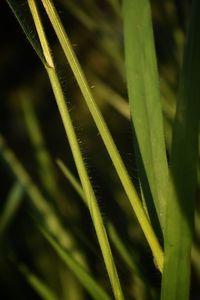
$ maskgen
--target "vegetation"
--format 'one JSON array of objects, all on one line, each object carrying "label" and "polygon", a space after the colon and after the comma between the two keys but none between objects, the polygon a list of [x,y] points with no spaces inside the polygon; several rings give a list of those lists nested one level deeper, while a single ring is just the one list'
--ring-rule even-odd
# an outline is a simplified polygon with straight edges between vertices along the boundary
[{"label": "vegetation", "polygon": [[[199,205],[197,201],[199,190],[199,152],[200,74],[199,55],[200,51],[199,20],[200,2],[195,0],[189,5],[186,0],[179,4],[174,1],[125,0],[121,3],[117,0],[97,1],[7,0],[7,4],[2,4],[7,32],[3,43],[11,52],[2,50],[2,74],[3,78],[1,111],[2,115],[2,128],[0,138],[0,150],[2,182],[0,230],[1,252],[1,276],[2,294],[7,299],[84,299],[109,300],[138,299],[187,300],[196,296],[200,279],[199,250],[200,226]],[[22,29],[28,39],[29,43],[25,40]]]}]

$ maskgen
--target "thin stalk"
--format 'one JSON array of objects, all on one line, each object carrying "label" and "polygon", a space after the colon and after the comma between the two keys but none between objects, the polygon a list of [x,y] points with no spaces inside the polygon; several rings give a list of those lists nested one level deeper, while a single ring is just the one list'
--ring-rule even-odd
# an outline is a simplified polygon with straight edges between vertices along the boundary
[{"label": "thin stalk", "polygon": [[120,300],[124,299],[115,265],[110,246],[97,201],[86,170],[78,142],[72,123],[66,103],[66,102],[57,74],[53,60],[47,40],[39,15],[36,5],[34,0],[29,0],[28,2],[31,11],[41,44],[44,53],[44,57],[48,59],[48,63],[44,65],[48,74],[55,97],[60,114],[62,119],[65,130],[72,152],[74,159],[80,178],[87,201],[92,220],[94,225],[99,243],[102,253],[113,291],[116,300]]},{"label": "thin stalk", "polygon": [[[129,268],[133,271],[135,275],[139,276],[142,278],[141,270],[137,265],[137,263],[131,255],[116,231],[115,226],[108,220],[106,226],[107,224],[108,231],[110,238],[118,251],[123,259],[126,263]],[[87,205],[86,198],[85,200],[85,195],[81,186],[81,185],[68,168],[60,159],[59,160],[58,158],[57,163],[62,172],[66,178],[70,183],[74,189],[78,194],[86,205]]]},{"label": "thin stalk", "polygon": [[98,107],[95,102],[86,79],[81,67],[70,43],[70,42],[52,1],[48,0],[41,0],[47,13],[68,61],[76,79],[92,116],[97,127],[108,152],[124,188],[135,213],[138,220],[149,244],[158,266],[159,270],[162,271],[163,265],[163,253],[157,238],[145,212],[143,208],[140,200],[130,178],[120,155],[115,144],[105,121]]},{"label": "thin stalk", "polygon": [[[136,300],[137,299],[141,299],[140,294],[139,290],[144,297],[145,289],[147,293],[147,291],[149,286],[147,279],[142,272],[142,265],[139,265],[138,259],[136,253],[135,254],[133,250],[131,254],[130,252],[117,232],[115,228],[115,227],[110,220],[108,220],[106,226],[108,231],[109,237],[113,244],[123,260],[131,271],[133,272],[132,277],[132,283],[135,289],[135,293]],[[72,173],[64,163],[59,159],[58,158],[57,163],[62,172],[66,178],[70,183],[74,189],[78,194],[85,204],[87,205],[87,202],[82,188],[81,185]],[[140,295],[136,295],[137,293]],[[144,298],[143,296],[142,299]]]}]

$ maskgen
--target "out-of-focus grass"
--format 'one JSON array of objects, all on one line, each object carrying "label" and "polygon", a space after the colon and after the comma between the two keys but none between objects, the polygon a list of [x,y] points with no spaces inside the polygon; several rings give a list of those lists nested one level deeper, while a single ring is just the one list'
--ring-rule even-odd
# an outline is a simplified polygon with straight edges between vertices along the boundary
[{"label": "out-of-focus grass", "polygon": [[[10,170],[15,167],[13,162],[9,168],[5,161],[1,164],[2,185],[1,190],[1,205],[2,223],[8,224],[2,236],[1,250],[0,277],[3,278],[1,289],[3,298],[12,298],[18,295],[20,299],[37,299],[34,289],[28,287],[26,274],[21,275],[16,264],[10,261],[10,256],[15,255],[18,261],[22,262],[33,277],[43,283],[61,299],[90,299],[88,292],[62,262],[59,261],[48,241],[42,237],[34,223],[48,223],[61,251],[64,240],[71,241],[65,245],[73,259],[78,256],[81,264],[107,294],[112,295],[104,266],[92,227],[87,209],[69,183],[62,175],[54,160],[61,157],[73,172],[78,177],[68,145],[64,138],[64,134],[49,85],[40,64],[5,3],[1,2],[0,7],[1,21],[7,24],[7,33],[2,33],[0,68],[1,90],[0,112],[1,118],[1,131],[23,165],[31,181],[29,188],[35,188],[42,200],[37,204],[41,206],[44,200],[54,217],[47,217],[46,213],[38,214],[37,208],[28,201],[35,197],[23,188],[23,200],[16,209],[4,214],[17,194],[12,194],[14,184],[20,185],[24,177],[18,174],[18,183]],[[96,129],[85,107],[84,101],[72,76],[54,34],[51,30],[46,17],[42,14],[56,61],[60,79],[67,99],[73,121],[85,161],[95,190],[106,227],[110,236],[110,240],[126,299],[157,299],[160,292],[160,275],[154,267],[149,251],[140,230],[101,142]],[[137,178],[137,171],[133,149],[130,123],[127,121],[130,114],[127,98],[123,52],[122,15],[119,10],[121,1],[60,1],[54,1],[69,35],[82,67],[86,72],[89,83],[96,100],[102,111],[138,192],[140,187]],[[162,2],[154,0],[152,4],[153,20],[159,71],[160,75],[161,97],[167,146],[167,155],[170,160],[172,126],[175,111],[179,69],[182,59],[183,45],[187,20],[187,1],[177,4],[169,0]],[[196,240],[193,250],[193,267],[192,288],[194,292],[198,291],[199,270],[198,261],[199,234],[197,229]],[[28,8],[23,1],[19,1],[23,13]],[[71,287],[72,291],[66,292],[67,282]],[[29,14],[26,21],[33,25]],[[37,36],[34,30],[31,34]]]}]

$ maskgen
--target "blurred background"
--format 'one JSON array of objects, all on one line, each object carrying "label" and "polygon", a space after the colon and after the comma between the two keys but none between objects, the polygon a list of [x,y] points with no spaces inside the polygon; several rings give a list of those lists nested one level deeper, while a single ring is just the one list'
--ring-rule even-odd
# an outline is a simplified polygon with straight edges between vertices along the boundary
[{"label": "blurred background", "polygon": [[[102,258],[88,211],[77,193],[63,175],[56,163],[56,159],[62,159],[77,178],[77,173],[45,69],[25,36],[6,2],[0,1],[0,33],[1,39],[0,54],[0,133],[4,138],[3,147],[12,149],[16,156],[12,163],[16,165],[16,160],[20,162],[61,223],[67,238],[67,246],[89,269],[94,279],[109,293],[110,289]],[[138,189],[137,170],[134,157],[134,148],[127,96],[123,43],[123,29],[121,5],[118,1],[79,0],[55,0],[55,4],[95,97],[137,189]],[[122,240],[128,248],[133,260],[132,271],[114,246],[113,249],[125,293],[127,299],[159,299],[160,277],[153,264],[150,251],[137,223],[96,128],[85,104],[73,75],[65,59],[56,37],[41,6],[41,12],[66,98],[88,170],[96,193],[105,223],[111,220]],[[0,286],[2,299],[42,299],[30,278],[32,274],[46,283],[58,295],[58,299],[91,299],[73,274],[63,263],[55,252],[44,239],[36,225],[45,219],[48,223],[48,209],[38,212],[37,207],[20,185],[9,164],[5,164],[5,158],[1,154],[0,223]],[[190,1],[166,0],[151,0],[155,41],[158,64],[167,150],[169,154],[171,140],[171,128],[175,111],[177,87],[190,8]],[[196,241],[193,251],[193,263],[191,297],[198,292],[200,269],[198,260],[199,256],[198,219]],[[26,1],[20,1],[22,18],[30,24],[30,31],[36,39]],[[10,201],[15,204],[9,206]]]}]

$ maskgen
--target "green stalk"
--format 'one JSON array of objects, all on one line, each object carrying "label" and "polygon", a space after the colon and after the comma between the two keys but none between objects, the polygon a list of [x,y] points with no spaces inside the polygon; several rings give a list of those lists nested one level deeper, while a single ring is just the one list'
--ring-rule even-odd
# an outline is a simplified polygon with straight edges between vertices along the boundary
[{"label": "green stalk", "polygon": [[[149,285],[146,278],[145,277],[142,272],[142,267],[138,263],[137,255],[133,253],[131,254],[126,246],[123,242],[116,230],[114,225],[108,219],[107,224],[106,224],[109,236],[113,244],[117,250],[123,260],[129,268],[133,273],[133,285],[135,285],[137,291],[137,287],[144,292],[144,284],[147,288]],[[87,204],[83,190],[80,183],[77,180],[65,164],[59,159],[58,158],[57,163],[62,172],[66,178],[71,184],[74,189],[78,194],[86,205],[88,205]],[[141,298],[136,298],[139,299]]]},{"label": "green stalk", "polygon": [[200,26],[200,20],[199,16],[200,8],[200,0],[194,0],[192,6],[190,25],[186,45],[182,72],[180,82],[176,115],[173,130],[173,134],[171,156],[171,164],[168,199],[167,204],[165,242],[165,261],[162,285],[161,300],[189,300],[190,276],[191,254],[191,249],[193,233],[194,213],[194,205],[196,193],[197,181],[198,149],[199,118],[200,114],[200,62],[199,58],[200,48],[200,36],[199,32]]},{"label": "green stalk", "polygon": [[72,123],[61,86],[59,81],[46,37],[35,2],[34,0],[28,0],[29,5],[34,21],[41,45],[43,50],[44,56],[48,63],[44,65],[48,74],[58,107],[72,152],[74,159],[80,178],[87,201],[92,220],[94,225],[97,236],[104,260],[113,290],[114,296],[115,294],[115,299],[120,300],[124,299],[115,265],[106,232],[101,215],[95,195],[90,182],[82,156],[78,142]]},{"label": "green stalk", "polygon": [[86,79],[81,67],[77,59],[63,26],[55,8],[51,0],[41,0],[47,13],[68,61],[71,68],[78,83],[87,105],[101,136],[112,161],[127,195],[135,213],[152,251],[158,266],[159,270],[162,271],[163,265],[163,253],[156,236],[154,232],[135,189],[133,185],[123,162],[107,126],[107,125],[98,107],[95,102]]}]

